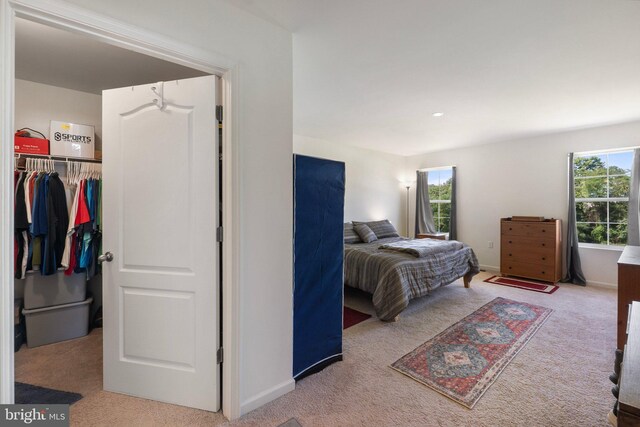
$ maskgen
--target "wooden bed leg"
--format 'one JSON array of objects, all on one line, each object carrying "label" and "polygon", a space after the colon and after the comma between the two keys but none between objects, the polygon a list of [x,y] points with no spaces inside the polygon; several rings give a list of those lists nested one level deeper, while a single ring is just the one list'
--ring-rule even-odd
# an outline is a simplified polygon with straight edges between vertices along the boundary
[{"label": "wooden bed leg", "polygon": [[471,282],[473,275],[470,273],[469,273],[465,275],[464,274],[463,279],[464,287],[466,288],[470,288]]}]

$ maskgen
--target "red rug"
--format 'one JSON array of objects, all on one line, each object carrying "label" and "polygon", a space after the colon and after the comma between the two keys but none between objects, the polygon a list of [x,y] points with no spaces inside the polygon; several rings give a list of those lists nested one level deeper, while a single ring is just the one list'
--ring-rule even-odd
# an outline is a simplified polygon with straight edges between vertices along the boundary
[{"label": "red rug", "polygon": [[431,388],[470,409],[471,409],[504,369],[541,326],[551,313],[552,309],[502,298],[497,298],[429,340],[391,365],[392,368]]},{"label": "red rug", "polygon": [[348,328],[364,321],[371,317],[371,315],[357,311],[348,307],[344,306],[343,315],[343,330]]},{"label": "red rug", "polygon": [[551,294],[557,290],[559,287],[552,283],[521,279],[517,279],[509,277],[493,276],[483,281],[490,283],[532,291]]}]

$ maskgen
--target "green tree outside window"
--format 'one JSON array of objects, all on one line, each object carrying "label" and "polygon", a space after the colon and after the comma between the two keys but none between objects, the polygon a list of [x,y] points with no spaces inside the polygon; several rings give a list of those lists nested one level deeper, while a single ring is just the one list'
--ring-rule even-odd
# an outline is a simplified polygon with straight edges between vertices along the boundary
[{"label": "green tree outside window", "polygon": [[633,154],[631,150],[574,157],[574,170],[576,213],[578,236],[579,242],[586,243],[608,245],[625,245],[627,241],[627,215],[629,195],[631,165]]}]

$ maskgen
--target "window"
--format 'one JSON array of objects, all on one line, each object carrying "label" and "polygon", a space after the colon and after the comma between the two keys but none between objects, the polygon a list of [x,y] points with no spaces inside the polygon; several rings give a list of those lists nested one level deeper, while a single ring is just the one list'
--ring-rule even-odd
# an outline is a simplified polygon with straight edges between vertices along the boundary
[{"label": "window", "polygon": [[576,216],[579,242],[584,243],[606,245],[625,245],[627,241],[627,218],[631,169],[633,151],[611,152],[580,155],[574,155],[574,169]]},{"label": "window", "polygon": [[428,170],[428,183],[429,197],[435,225],[438,232],[450,232],[450,216],[452,181],[452,168]]}]

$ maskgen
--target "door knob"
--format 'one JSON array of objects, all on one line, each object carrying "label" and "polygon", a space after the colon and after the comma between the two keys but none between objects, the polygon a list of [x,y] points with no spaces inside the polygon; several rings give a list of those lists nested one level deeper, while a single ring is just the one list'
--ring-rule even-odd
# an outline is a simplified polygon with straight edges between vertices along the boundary
[{"label": "door knob", "polygon": [[112,253],[110,252],[106,252],[105,254],[98,256],[97,261],[98,259],[98,263],[102,263],[106,261],[107,262],[111,262],[113,259],[114,258]]}]

